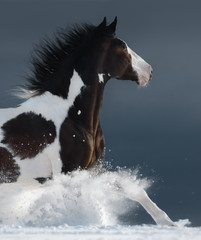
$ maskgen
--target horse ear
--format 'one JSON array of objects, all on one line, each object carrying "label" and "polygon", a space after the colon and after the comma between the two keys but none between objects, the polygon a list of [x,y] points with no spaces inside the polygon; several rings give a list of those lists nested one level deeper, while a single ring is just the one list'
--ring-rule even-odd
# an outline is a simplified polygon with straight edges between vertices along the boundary
[{"label": "horse ear", "polygon": [[108,31],[112,34],[114,34],[116,31],[117,19],[117,15],[114,20],[111,24],[107,26]]},{"label": "horse ear", "polygon": [[106,25],[107,21],[105,16],[103,20],[97,27],[96,30],[102,30],[106,28]]}]

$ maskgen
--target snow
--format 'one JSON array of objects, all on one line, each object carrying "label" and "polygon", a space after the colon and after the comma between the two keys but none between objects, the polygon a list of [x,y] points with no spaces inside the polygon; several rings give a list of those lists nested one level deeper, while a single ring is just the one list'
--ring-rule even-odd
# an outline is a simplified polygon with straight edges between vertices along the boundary
[{"label": "snow", "polygon": [[201,228],[195,228],[187,227],[188,220],[178,221],[174,227],[155,225],[132,226],[124,225],[120,222],[119,217],[126,214],[132,210],[133,211],[137,205],[134,201],[132,202],[126,198],[122,194],[118,194],[119,189],[118,180],[119,179],[135,191],[142,189],[146,189],[151,185],[148,180],[139,178],[137,171],[122,169],[113,172],[107,171],[103,168],[97,168],[90,171],[79,170],[67,175],[62,175],[53,180],[42,185],[38,183],[14,184],[4,184],[0,185],[0,240],[11,239],[30,240],[34,239],[41,240],[80,239],[85,240],[89,239],[98,240],[116,240],[120,239],[153,240],[157,239],[164,240],[175,240],[180,239],[185,240],[190,239],[197,240],[201,240]]},{"label": "snow", "polygon": [[9,226],[0,226],[0,238],[3,240],[9,239],[10,240],[14,240],[18,239],[23,240],[67,240],[65,239],[72,240],[76,239],[87,240],[134,240],[132,239],[141,240],[187,240],[191,239],[196,240],[201,240],[201,228],[193,228],[182,226],[182,224],[177,227],[164,227],[151,225],[137,226],[121,226],[119,225],[107,227],[101,226],[72,226],[64,225],[56,227],[46,227],[42,228],[38,227],[31,227]]},{"label": "snow", "polygon": [[[20,225],[45,226],[58,226],[64,224],[64,223],[72,226],[83,225],[101,225],[105,226],[118,224],[118,217],[130,211],[130,206],[128,203],[128,199],[122,194],[118,192],[120,187],[118,182],[124,183],[129,190],[133,189],[135,192],[139,192],[139,189],[145,189],[149,186],[149,182],[144,179],[138,179],[136,171],[120,170],[115,172],[107,171],[103,168],[95,168],[91,170],[78,170],[66,175],[60,175],[53,180],[49,181],[42,185],[36,181],[21,183],[4,184],[0,185],[0,220],[3,224],[12,225]],[[133,202],[132,209],[136,207],[136,202]]]}]

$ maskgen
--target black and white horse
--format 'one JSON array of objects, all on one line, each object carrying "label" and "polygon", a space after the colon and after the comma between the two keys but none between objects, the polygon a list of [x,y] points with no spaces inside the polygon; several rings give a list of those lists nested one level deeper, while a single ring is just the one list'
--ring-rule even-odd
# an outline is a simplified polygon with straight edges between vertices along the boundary
[{"label": "black and white horse", "polygon": [[[84,25],[74,28],[69,32],[59,33],[54,43],[47,41],[45,45],[38,51],[38,55],[33,59],[33,74],[28,79],[27,85],[22,88],[26,101],[16,108],[0,110],[0,124],[1,128],[0,137],[0,183],[6,183],[36,181],[43,183],[46,179],[51,179],[63,173],[65,174],[77,169],[87,169],[94,165],[99,159],[103,159],[105,145],[99,119],[105,85],[112,78],[136,81],[140,86],[144,86],[149,82],[152,72],[151,66],[129,48],[125,42],[116,37],[115,33],[117,21],[117,17],[110,25],[106,25],[106,17],[101,24],[96,27],[92,25]],[[136,192],[126,191],[120,180],[119,183],[123,194],[127,197],[139,202],[151,215],[156,222],[160,224],[164,224],[173,225],[173,223],[164,212],[157,207],[149,198],[144,190],[140,189],[140,194]]]}]

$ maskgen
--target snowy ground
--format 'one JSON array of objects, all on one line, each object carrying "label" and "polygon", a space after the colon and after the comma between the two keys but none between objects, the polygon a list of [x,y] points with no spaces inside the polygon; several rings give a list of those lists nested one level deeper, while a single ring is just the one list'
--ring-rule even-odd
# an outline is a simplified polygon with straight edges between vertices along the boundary
[{"label": "snowy ground", "polygon": [[117,239],[124,240],[160,240],[201,240],[201,228],[191,228],[182,226],[174,227],[164,227],[147,225],[141,226],[121,226],[118,225],[110,227],[80,226],[69,227],[71,226],[48,227],[41,228],[25,227],[16,227],[0,226],[0,240],[14,240],[18,239],[23,240],[62,240],[66,239],[71,240],[77,239],[84,240],[119,240]]},{"label": "snowy ground", "polygon": [[115,240],[122,239],[126,240],[133,239],[139,240],[144,239],[149,240],[167,240],[175,240],[179,239],[184,240],[201,240],[201,228],[194,228],[186,227],[187,220],[177,222],[175,227],[168,227],[152,225],[136,226],[122,226],[119,217],[126,214],[130,211],[135,209],[136,203],[124,198],[126,197],[118,192],[123,190],[119,188],[119,182],[121,182],[127,190],[136,192],[140,189],[145,189],[150,186],[150,182],[145,179],[139,179],[136,171],[125,170],[121,170],[114,172],[104,171],[100,173],[99,168],[92,171],[76,171],[66,176],[61,176],[42,185],[37,183],[4,184],[0,185],[0,239],[40,240],[80,239],[84,240],[88,239],[99,240],[106,239]]}]

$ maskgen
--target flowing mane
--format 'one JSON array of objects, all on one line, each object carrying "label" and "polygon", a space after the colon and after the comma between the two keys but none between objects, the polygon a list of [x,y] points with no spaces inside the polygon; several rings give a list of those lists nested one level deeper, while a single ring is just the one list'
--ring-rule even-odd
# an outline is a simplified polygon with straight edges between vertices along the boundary
[{"label": "flowing mane", "polygon": [[[21,93],[22,91],[21,97],[26,98],[43,94],[44,92],[48,91],[55,95],[65,98],[67,98],[68,92],[67,90],[69,86],[72,75],[72,65],[77,56],[81,52],[89,46],[94,37],[96,37],[101,33],[95,30],[95,25],[83,24],[81,25],[75,25],[70,31],[65,29],[58,31],[54,39],[55,40],[43,39],[42,44],[36,48],[33,54],[31,61],[32,68],[31,69],[31,74],[27,78],[27,83],[20,87]],[[65,70],[63,65],[67,66]]]}]

